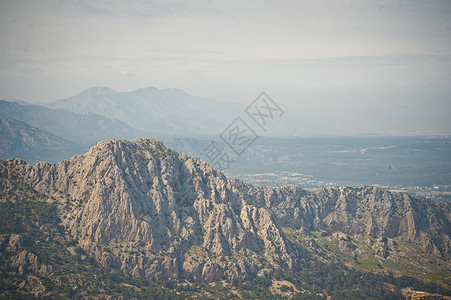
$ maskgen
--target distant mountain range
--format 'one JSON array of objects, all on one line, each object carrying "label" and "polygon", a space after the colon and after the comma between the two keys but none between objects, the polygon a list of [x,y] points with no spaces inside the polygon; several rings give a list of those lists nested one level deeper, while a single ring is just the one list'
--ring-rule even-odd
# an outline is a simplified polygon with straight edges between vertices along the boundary
[{"label": "distant mountain range", "polygon": [[113,119],[120,120],[136,128],[146,132],[157,132],[161,134],[195,135],[210,134],[218,134],[244,109],[244,105],[231,103],[225,103],[212,99],[192,96],[181,90],[172,88],[163,90],[152,87],[143,88],[130,92],[118,92],[106,87],[95,87],[84,91],[75,96],[51,103],[49,107],[53,109],[63,109],[80,114],[95,113]]},{"label": "distant mountain range", "polygon": [[[211,99],[192,96],[179,89],[168,89],[162,90],[152,87],[145,88],[130,92],[116,92],[106,87],[94,87],[86,90],[73,97],[56,101],[47,106],[33,105],[27,102],[18,100],[10,101],[0,100],[0,116],[25,123],[31,126],[77,144],[85,150],[97,142],[106,139],[131,139],[139,137],[156,137],[162,139],[167,139],[173,137],[204,137],[212,134],[217,135],[227,127],[244,108],[242,104],[224,103]],[[23,153],[20,148],[0,149],[0,153]],[[34,163],[38,158],[34,159],[27,155],[23,157]],[[11,147],[18,144],[12,139],[8,142]],[[72,155],[74,151],[67,151],[66,159]],[[3,139],[4,143],[9,135],[4,134]],[[36,144],[41,141],[36,138]],[[41,148],[47,146],[42,143]]]},{"label": "distant mountain range", "polygon": [[83,150],[83,149],[74,143],[56,136],[48,132],[31,126],[26,123],[0,116],[0,157],[5,158],[20,157],[34,163],[37,161],[48,161],[55,162],[65,158],[70,154],[74,155]]},{"label": "distant mountain range", "polygon": [[376,187],[335,187],[308,191],[296,186],[272,187],[257,187],[245,182],[226,179],[224,175],[201,160],[173,151],[155,139],[138,139],[131,141],[116,140],[100,142],[86,153],[56,164],[42,163],[31,166],[20,159],[0,160],[0,270],[2,287],[0,296],[8,298],[33,295],[38,298],[71,297],[77,295],[87,298],[187,298],[208,295],[212,298],[271,299],[283,297],[306,299],[400,299],[413,288],[432,293],[450,294],[451,230],[451,203],[437,204],[430,200],[392,192]]},{"label": "distant mountain range", "polygon": [[[54,102],[47,106],[33,105],[27,102],[18,100],[8,101],[0,99],[0,116],[24,123],[12,131],[20,131],[23,126],[27,125],[44,131],[55,136],[73,143],[73,148],[86,150],[98,141],[109,139],[130,139],[149,136],[167,139],[172,137],[203,136],[212,134],[217,135],[245,108],[242,104],[224,103],[211,99],[192,96],[178,89],[168,89],[162,90],[151,87],[140,89],[130,92],[116,92],[106,87],[94,87],[86,90],[72,97]],[[25,154],[14,137],[5,133],[3,137],[3,145],[10,147],[0,149],[1,157],[6,158],[12,153],[27,159],[30,163],[34,163],[41,159],[41,155],[34,157]],[[48,146],[39,139],[35,139],[34,147],[43,149]],[[62,158],[68,158],[75,153],[69,149],[65,157],[60,153],[55,157]],[[19,123],[9,122],[10,130]],[[55,152],[50,151],[48,157],[50,161],[55,161],[50,154]]]},{"label": "distant mountain range", "polygon": [[17,120],[47,131],[55,135],[75,142],[84,143],[94,143],[100,140],[116,138],[134,138],[145,135],[136,129],[121,121],[105,117],[97,114],[91,113],[79,114],[61,109],[51,109],[46,107],[35,105],[28,105],[26,106],[4,100],[0,100],[0,115],[4,117]]}]

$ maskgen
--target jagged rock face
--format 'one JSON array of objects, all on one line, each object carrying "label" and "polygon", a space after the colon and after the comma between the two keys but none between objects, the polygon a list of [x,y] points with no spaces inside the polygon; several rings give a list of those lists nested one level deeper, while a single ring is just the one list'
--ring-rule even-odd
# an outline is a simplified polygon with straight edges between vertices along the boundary
[{"label": "jagged rock face", "polygon": [[298,187],[261,188],[236,180],[229,181],[219,172],[200,160],[176,152],[163,146],[161,142],[151,139],[139,139],[132,141],[101,141],[87,153],[56,164],[40,163],[32,167],[19,159],[2,162],[21,171],[22,181],[40,192],[60,201],[60,213],[64,226],[85,250],[94,256],[104,268],[117,267],[136,277],[168,276],[174,278],[188,276],[195,279],[211,281],[223,278],[245,278],[250,275],[267,274],[278,268],[293,268],[302,263],[302,258],[283,233],[282,227],[306,230],[322,230],[380,237],[400,236],[422,245],[425,251],[450,254],[450,205],[436,205],[430,201],[371,187],[353,188],[329,188],[308,192]]},{"label": "jagged rock face", "polygon": [[274,215],[277,222],[280,226],[307,230],[324,230],[330,233],[339,232],[354,235],[367,235],[377,237],[393,237],[400,236],[421,246],[428,252],[438,254],[451,251],[451,230],[450,205],[445,203],[437,205],[428,199],[417,198],[404,194],[390,192],[381,188],[372,186],[358,187],[336,187],[321,189],[309,192],[293,186],[287,186],[279,188],[258,188],[246,183],[235,181],[236,185],[250,194],[252,203],[265,207]]},{"label": "jagged rock face", "polygon": [[[199,279],[214,280],[224,277],[239,278],[256,273],[268,264],[274,267],[292,266],[293,259],[288,252],[285,237],[266,208],[248,205],[242,194],[218,171],[213,169],[204,162],[170,150],[157,141],[149,139],[140,139],[132,142],[120,141],[107,141],[99,143],[84,155],[80,155],[54,165],[39,163],[28,172],[28,180],[41,192],[52,194],[59,193],[81,201],[78,205],[71,207],[63,217],[63,223],[84,248],[93,253],[105,266],[115,264],[138,276],[163,275],[173,277],[189,274]],[[129,251],[139,251],[138,255],[125,253],[125,248]]]}]

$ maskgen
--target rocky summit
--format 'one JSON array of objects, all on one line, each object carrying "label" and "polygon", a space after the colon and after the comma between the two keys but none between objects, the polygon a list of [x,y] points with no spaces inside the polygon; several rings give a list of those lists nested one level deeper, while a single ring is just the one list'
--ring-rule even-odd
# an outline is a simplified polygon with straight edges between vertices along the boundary
[{"label": "rocky summit", "polygon": [[[0,244],[3,296],[13,295],[8,290],[37,296],[72,295],[83,285],[92,285],[98,294],[91,294],[85,289],[84,296],[114,295],[114,290],[102,284],[110,274],[117,274],[112,284],[131,286],[134,294],[141,288],[125,279],[153,282],[164,279],[193,285],[197,282],[233,282],[239,285],[254,279],[269,280],[273,295],[292,297],[297,294],[324,297],[331,293],[317,291],[306,278],[300,279],[295,275],[320,264],[336,263],[346,275],[350,270],[390,277],[401,293],[402,284],[396,284],[396,278],[408,275],[416,282],[435,282],[447,294],[450,286],[451,206],[447,203],[437,204],[427,199],[388,191],[378,187],[335,187],[308,191],[296,186],[273,187],[259,187],[237,180],[230,180],[200,159],[176,152],[154,139],[137,139],[132,141],[116,140],[99,142],[85,154],[54,164],[42,162],[32,166],[20,159],[0,160],[0,201],[2,212]],[[278,289],[275,284],[290,277],[291,281]],[[229,297],[244,295],[238,288]],[[79,274],[76,279],[63,274]]]}]

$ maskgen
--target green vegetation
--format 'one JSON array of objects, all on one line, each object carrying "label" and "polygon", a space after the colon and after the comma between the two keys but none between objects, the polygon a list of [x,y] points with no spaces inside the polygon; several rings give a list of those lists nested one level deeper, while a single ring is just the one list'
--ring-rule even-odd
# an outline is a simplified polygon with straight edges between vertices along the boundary
[{"label": "green vegetation", "polygon": [[[14,171],[0,168],[0,195],[4,201],[0,203],[0,298],[44,298],[67,299],[122,297],[126,299],[282,299],[286,298],[299,299],[379,299],[402,299],[401,291],[406,288],[451,296],[449,272],[438,257],[424,254],[416,245],[400,239],[380,240],[371,237],[346,235],[341,233],[330,235],[319,232],[306,234],[290,228],[282,228],[291,245],[295,249],[298,268],[292,270],[280,269],[264,278],[252,277],[241,280],[222,280],[212,283],[194,282],[192,278],[173,280],[167,278],[137,279],[121,272],[116,264],[107,267],[90,255],[89,251],[80,247],[79,241],[70,236],[62,226],[58,210],[80,209],[83,204],[78,200],[67,199],[67,205],[60,204],[26,185],[19,174]],[[188,249],[185,263],[190,262],[194,268],[200,266],[210,254],[203,247],[194,246]],[[124,242],[111,245],[111,250],[106,247],[102,251],[120,251],[131,256],[142,255],[142,248]],[[8,247],[13,235],[17,242],[12,250]],[[383,245],[390,245],[387,249],[380,250]]]},{"label": "green vegetation", "polygon": [[[389,251],[388,256],[384,258],[378,255],[377,250],[381,246],[377,239],[367,236],[350,236],[342,233],[330,235],[325,235],[318,232],[313,232],[308,236],[302,235],[297,231],[290,228],[282,228],[288,239],[299,248],[304,248],[306,242],[315,242],[318,246],[315,254],[308,254],[313,260],[326,262],[331,260],[344,267],[346,270],[368,274],[380,275],[386,282],[397,286],[408,287],[408,282],[413,287],[423,291],[434,292],[438,290],[443,294],[450,294],[451,282],[451,275],[444,260],[439,257],[426,254],[420,250],[418,246],[399,238],[392,239],[396,251]],[[340,248],[340,243],[347,245],[351,245],[359,251],[353,251],[342,246]]]}]

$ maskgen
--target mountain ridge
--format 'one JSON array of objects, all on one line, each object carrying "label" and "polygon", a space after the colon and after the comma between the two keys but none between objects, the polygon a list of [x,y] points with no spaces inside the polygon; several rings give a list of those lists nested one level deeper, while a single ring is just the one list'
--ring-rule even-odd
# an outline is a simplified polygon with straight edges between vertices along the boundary
[{"label": "mountain ridge", "polygon": [[392,192],[376,187],[352,187],[328,188],[308,191],[296,186],[272,187],[257,187],[242,181],[230,180],[202,160],[173,151],[154,139],[141,138],[132,141],[114,140],[99,142],[86,153],[55,164],[41,162],[32,167],[19,158],[0,162],[2,178],[0,203],[19,201],[7,195],[19,182],[57,206],[61,224],[71,239],[105,271],[119,270],[132,277],[144,280],[155,278],[190,279],[208,282],[227,280],[245,281],[254,278],[270,278],[278,272],[297,272],[314,261],[328,259],[334,254],[319,244],[322,240],[315,237],[318,232],[326,238],[336,235],[348,237],[340,240],[340,250],[360,259],[362,252],[356,239],[367,236],[377,240],[372,247],[377,251],[380,261],[402,259],[403,252],[397,249],[406,243],[436,263],[441,268],[450,268],[450,240],[449,236],[450,204],[436,204],[429,200]]},{"label": "mountain ridge", "polygon": [[[351,234],[361,234],[390,237],[399,236],[418,243],[422,242],[426,250],[437,253],[448,252],[450,248],[448,218],[440,218],[441,222],[435,221],[421,222],[425,207],[436,207],[432,201],[422,200],[403,194],[392,193],[377,187],[347,188],[329,188],[308,192],[294,186],[287,186],[279,188],[260,188],[235,180],[229,181],[218,171],[213,169],[204,162],[196,158],[190,158],[165,147],[161,142],[150,139],[139,139],[131,142],[117,140],[100,142],[84,155],[78,155],[69,160],[53,165],[42,162],[29,170],[29,180],[40,190],[47,193],[57,190],[74,198],[87,200],[85,210],[97,213],[90,205],[94,205],[99,209],[103,209],[99,202],[99,198],[130,214],[121,216],[135,224],[126,231],[122,230],[118,232],[107,226],[103,229],[112,230],[108,235],[93,224],[94,217],[85,220],[87,226],[93,230],[90,234],[95,242],[108,242],[113,235],[119,240],[124,239],[135,243],[141,238],[151,238],[152,234],[147,224],[137,220],[147,214],[146,209],[152,211],[165,220],[165,225],[176,231],[182,226],[167,216],[161,216],[165,211],[170,214],[175,210],[196,209],[195,214],[202,225],[211,217],[207,208],[214,209],[214,217],[220,217],[229,214],[232,219],[246,213],[245,207],[252,205],[251,211],[272,215],[280,226],[320,230],[341,231]],[[422,232],[432,224],[438,226],[447,238],[439,242],[422,238]],[[211,250],[220,253],[232,246],[230,240],[226,248],[214,243]],[[377,210],[389,219],[377,219],[383,216],[370,217],[368,214]],[[251,218],[243,223],[243,229],[252,230],[245,223],[257,222]],[[75,223],[65,220],[71,229]],[[398,221],[404,214],[405,222]],[[384,199],[381,203],[374,199]],[[355,202],[361,202],[360,208]],[[399,212],[396,205],[401,205]],[[162,247],[156,245],[156,250]]]},{"label": "mountain ridge", "polygon": [[32,126],[49,132],[55,135],[75,142],[88,143],[96,142],[100,139],[117,138],[135,138],[143,133],[120,121],[108,118],[98,114],[90,113],[81,115],[76,113],[61,109],[54,110],[43,106],[35,105],[29,105],[25,106],[12,102],[0,100],[0,115],[26,123]]},{"label": "mountain ridge", "polygon": [[152,87],[141,88],[130,92],[117,92],[107,87],[95,87],[83,91],[77,95],[50,103],[48,107],[55,109],[63,109],[82,114],[87,112],[100,114],[110,118],[120,120],[138,129],[145,131],[151,131],[168,134],[215,134],[221,131],[235,118],[237,113],[244,109],[244,105],[233,103],[227,103],[208,98],[192,96],[182,90],[173,88],[163,89]]},{"label": "mountain ridge", "polygon": [[4,158],[21,157],[27,160],[34,162],[45,160],[50,160],[52,161],[59,160],[64,157],[69,153],[74,154],[79,150],[80,150],[78,146],[71,142],[62,138],[56,136],[44,130],[31,126],[26,123],[4,117],[0,115],[0,157]]}]

